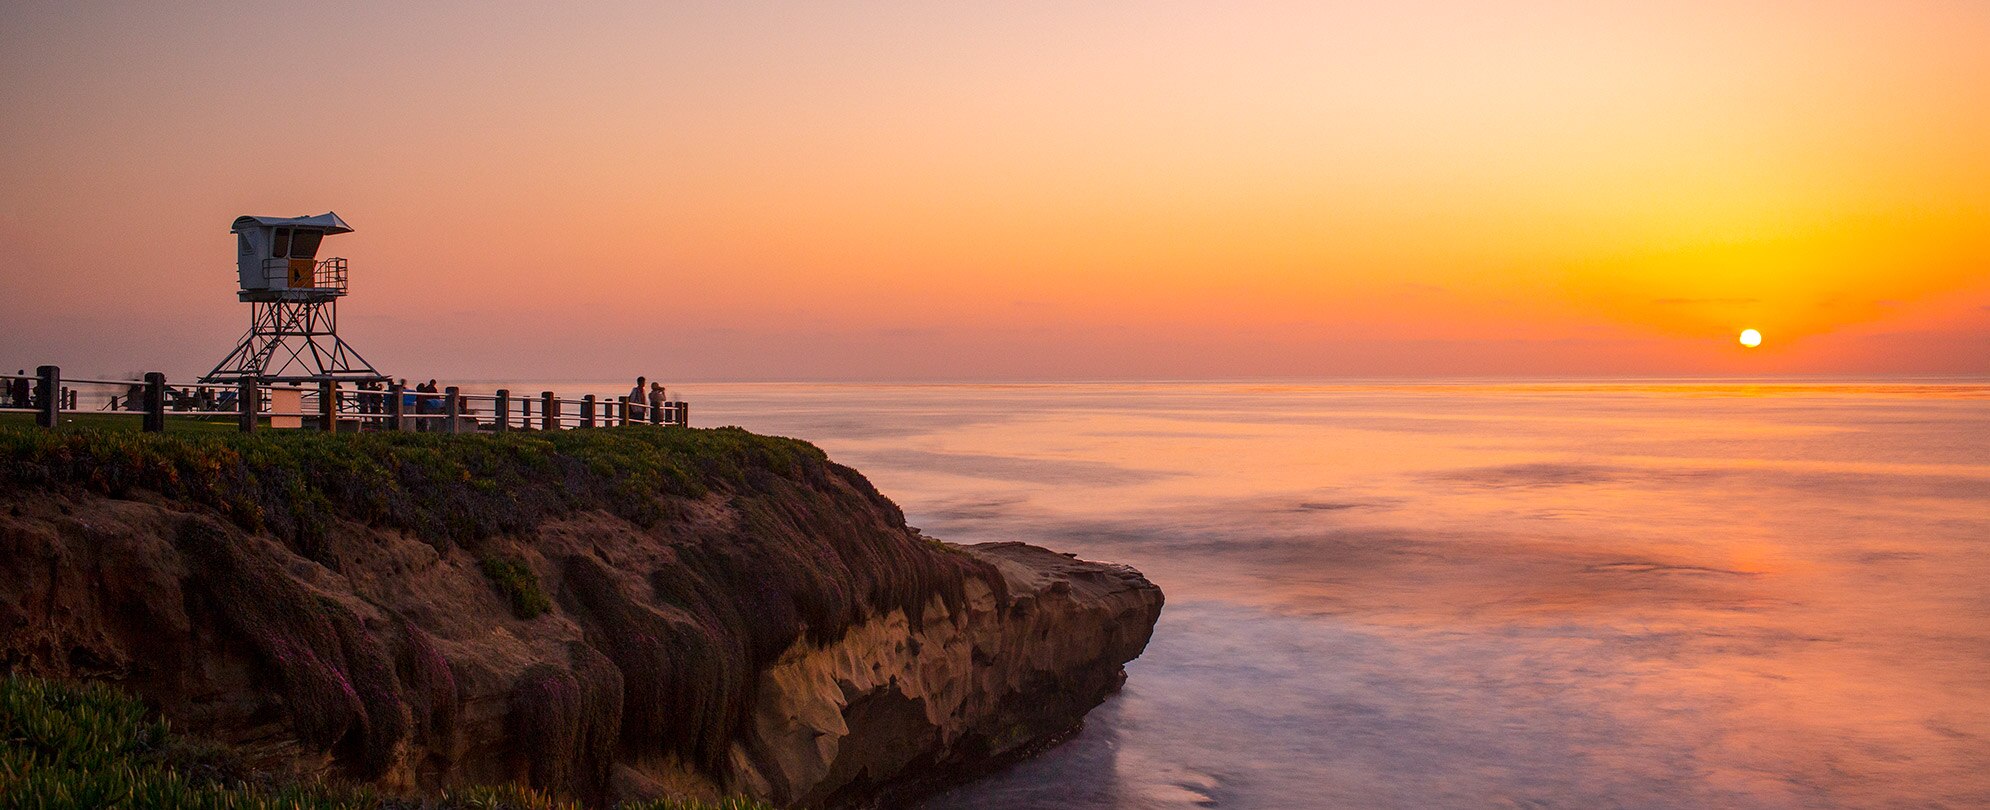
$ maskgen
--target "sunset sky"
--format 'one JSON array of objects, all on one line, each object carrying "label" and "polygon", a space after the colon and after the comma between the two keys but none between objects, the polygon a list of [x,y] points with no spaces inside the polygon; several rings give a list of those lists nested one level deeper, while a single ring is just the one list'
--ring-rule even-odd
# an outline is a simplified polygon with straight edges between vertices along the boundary
[{"label": "sunset sky", "polygon": [[[382,370],[411,377],[867,380],[1990,373],[1990,5],[1973,2],[1513,2],[1233,3],[631,3],[580,10],[554,4],[210,5],[7,2],[0,21],[0,364],[56,363],[84,375],[160,369],[185,380],[218,361],[246,325],[247,305],[235,302],[230,219],[338,212],[358,230],[325,243],[353,267],[342,330]],[[1762,330],[1761,349],[1739,347],[1743,327]]]}]

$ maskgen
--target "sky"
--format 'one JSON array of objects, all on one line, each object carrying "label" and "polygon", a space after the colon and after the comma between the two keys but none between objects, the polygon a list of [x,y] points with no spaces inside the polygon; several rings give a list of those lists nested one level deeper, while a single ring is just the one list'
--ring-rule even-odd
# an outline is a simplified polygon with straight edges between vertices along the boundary
[{"label": "sky", "polygon": [[[340,304],[341,333],[380,369],[396,376],[476,379],[989,380],[1538,376],[1982,375],[1990,372],[1990,5],[1962,0],[1874,2],[1169,2],[432,4],[210,5],[10,2],[0,7],[0,363],[102,375],[157,369],[187,380],[219,361],[246,326],[249,306],[236,301],[230,222],[237,216],[338,213],[356,228],[320,251],[350,259],[351,295]],[[1734,339],[1749,326],[1765,336],[1752,351]]]}]

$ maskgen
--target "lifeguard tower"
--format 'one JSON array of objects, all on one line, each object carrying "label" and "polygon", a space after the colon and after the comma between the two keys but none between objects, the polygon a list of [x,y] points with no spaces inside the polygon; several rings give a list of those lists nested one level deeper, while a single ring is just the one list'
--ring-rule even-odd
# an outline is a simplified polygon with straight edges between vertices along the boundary
[{"label": "lifeguard tower", "polygon": [[336,301],[347,294],[347,260],[340,257],[317,259],[324,237],[351,232],[352,228],[332,211],[317,216],[282,218],[243,215],[234,220],[231,231],[236,237],[239,283],[238,299],[251,305],[251,326],[233,351],[200,381],[204,383],[234,383],[248,378],[261,383],[354,382],[386,379],[338,336],[336,329]]}]

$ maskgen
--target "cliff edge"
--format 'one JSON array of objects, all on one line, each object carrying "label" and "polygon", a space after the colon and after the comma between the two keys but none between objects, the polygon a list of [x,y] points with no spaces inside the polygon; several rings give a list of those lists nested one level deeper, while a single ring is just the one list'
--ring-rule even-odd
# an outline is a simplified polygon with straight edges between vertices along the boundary
[{"label": "cliff edge", "polygon": [[1034,751],[1068,733],[1124,679],[1123,665],[1143,650],[1162,606],[1162,593],[1132,568],[1082,561],[1021,543],[955,546],[921,536],[863,477],[802,442],[720,430],[628,428],[496,436],[270,434],[208,437],[0,429],[0,667],[10,674],[111,682],[135,693],[179,726],[227,744],[265,769],[358,782],[406,793],[514,781],[597,805],[641,797],[747,795],[787,807],[860,807],[901,801]]}]

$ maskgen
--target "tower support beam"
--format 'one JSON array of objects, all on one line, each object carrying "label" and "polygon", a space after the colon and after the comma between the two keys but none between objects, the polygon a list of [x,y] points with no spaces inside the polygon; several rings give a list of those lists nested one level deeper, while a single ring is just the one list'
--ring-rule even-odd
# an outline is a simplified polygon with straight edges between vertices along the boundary
[{"label": "tower support beam", "polygon": [[250,327],[231,352],[199,381],[205,384],[237,383],[250,379],[260,384],[313,382],[327,380],[355,382],[387,379],[337,334],[336,299],[326,300],[279,300],[251,301]]}]

